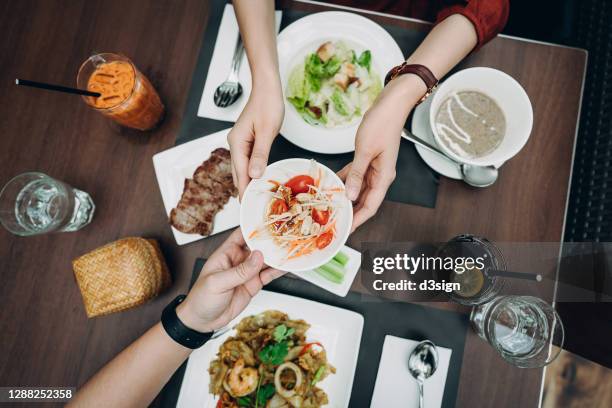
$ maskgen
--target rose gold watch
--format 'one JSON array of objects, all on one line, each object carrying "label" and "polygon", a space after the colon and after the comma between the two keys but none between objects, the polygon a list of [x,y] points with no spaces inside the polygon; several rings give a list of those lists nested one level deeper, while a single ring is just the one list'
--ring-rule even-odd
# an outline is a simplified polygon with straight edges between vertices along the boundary
[{"label": "rose gold watch", "polygon": [[417,64],[408,64],[405,62],[391,69],[387,74],[384,82],[385,86],[391,81],[399,76],[410,73],[416,75],[423,80],[427,88],[426,92],[417,103],[417,105],[426,100],[433,92],[436,88],[439,82],[430,69],[423,65]]}]

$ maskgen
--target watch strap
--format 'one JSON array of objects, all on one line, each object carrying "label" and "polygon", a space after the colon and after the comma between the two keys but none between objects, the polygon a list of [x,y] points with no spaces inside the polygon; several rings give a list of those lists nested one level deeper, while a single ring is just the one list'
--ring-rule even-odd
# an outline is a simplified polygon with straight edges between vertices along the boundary
[{"label": "watch strap", "polygon": [[387,74],[384,81],[385,86],[391,81],[399,76],[410,73],[418,76],[425,84],[427,88],[426,92],[417,104],[421,103],[430,96],[438,85],[439,81],[431,71],[430,69],[423,65],[419,64],[409,64],[403,61],[403,63],[391,69]]},{"label": "watch strap", "polygon": [[213,336],[214,332],[202,333],[187,327],[179,318],[176,312],[176,307],[182,303],[186,297],[186,295],[179,295],[165,307],[162,313],[161,320],[162,325],[167,333],[174,341],[183,346],[192,349],[196,349],[200,347]]}]

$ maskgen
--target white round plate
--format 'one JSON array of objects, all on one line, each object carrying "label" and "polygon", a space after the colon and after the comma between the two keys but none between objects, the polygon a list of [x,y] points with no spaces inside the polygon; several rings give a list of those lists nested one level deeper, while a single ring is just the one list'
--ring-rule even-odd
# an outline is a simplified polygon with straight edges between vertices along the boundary
[{"label": "white round plate", "polygon": [[[289,74],[296,65],[302,63],[306,55],[315,51],[322,43],[332,40],[342,40],[354,47],[355,51],[359,53],[367,49],[372,52],[372,69],[377,72],[382,81],[389,70],[403,61],[404,57],[400,47],[385,29],[371,20],[356,14],[345,12],[332,11],[312,14],[295,21],[280,32],[277,39],[280,73],[284,94]],[[311,125],[305,122],[290,103],[285,98],[285,117],[280,133],[292,143],[307,150],[319,153],[336,154],[354,151],[354,141],[360,119],[349,125],[333,128]]]},{"label": "white round plate", "polygon": [[[250,238],[251,234],[263,225],[267,206],[272,196],[270,179],[284,184],[292,177],[303,174],[308,174],[311,166],[311,160],[305,159],[287,159],[269,165],[260,179],[253,179],[248,185],[242,198],[240,214],[240,226],[247,245],[252,250],[258,250],[262,252],[266,264],[271,267],[288,272],[299,272],[312,270],[330,261],[340,250],[347,240],[351,230],[353,215],[352,206],[346,195],[342,192],[334,194],[334,200],[339,206],[336,222],[336,234],[334,240],[326,247],[295,259],[286,260],[287,250],[278,246],[267,234]],[[340,188],[344,189],[344,185],[335,173],[324,165],[317,163],[317,165],[323,172],[321,188]]]},{"label": "white round plate", "polygon": [[[418,153],[428,166],[438,173],[449,178],[453,179],[462,180],[462,175],[458,164],[426,149],[417,145],[415,146]],[[415,108],[412,119],[411,128],[412,133],[435,146],[437,145],[430,125],[430,119],[429,110],[431,105],[432,95]]]}]

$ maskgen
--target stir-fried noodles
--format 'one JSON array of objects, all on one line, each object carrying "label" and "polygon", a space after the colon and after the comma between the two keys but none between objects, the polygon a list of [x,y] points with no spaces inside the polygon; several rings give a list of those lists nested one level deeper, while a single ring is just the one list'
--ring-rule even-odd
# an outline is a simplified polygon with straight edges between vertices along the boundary
[{"label": "stir-fried noodles", "polygon": [[210,377],[210,392],[219,396],[217,408],[251,407],[256,408],[311,408],[320,407],[328,403],[327,394],[316,385],[330,374],[335,373],[335,368],[327,362],[326,353],[322,345],[317,342],[306,343],[306,332],[311,325],[302,320],[290,320],[286,314],[278,311],[270,310],[257,315],[244,318],[235,328],[237,332],[235,336],[228,338],[219,349],[216,359],[211,362],[209,369]]}]

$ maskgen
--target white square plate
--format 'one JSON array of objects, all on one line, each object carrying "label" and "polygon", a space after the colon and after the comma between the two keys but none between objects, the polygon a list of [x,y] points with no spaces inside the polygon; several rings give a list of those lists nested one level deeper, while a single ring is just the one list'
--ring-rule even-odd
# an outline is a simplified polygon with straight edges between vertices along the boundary
[{"label": "white square plate", "polygon": [[[184,180],[192,177],[196,168],[209,158],[213,150],[220,147],[229,148],[227,141],[227,135],[230,129],[226,129],[207,136],[202,137],[159,153],[153,156],[153,162],[155,171],[167,216],[169,216],[171,210],[177,205],[183,191]],[[228,203],[216,214],[212,231],[210,236],[238,226],[240,218],[240,205],[237,197],[231,197]],[[181,245],[196,241],[205,237],[198,234],[189,234],[183,233],[171,226],[177,244]]]},{"label": "white square plate", "polygon": [[[409,372],[407,364],[408,358],[418,341],[387,335],[385,339],[374,390],[372,398],[371,407],[400,408],[418,407],[418,390],[416,381]],[[439,363],[436,371],[424,384],[424,408],[437,408],[441,407],[452,350],[447,348],[437,347],[439,359]]]},{"label": "white square plate", "polygon": [[[250,96],[252,79],[246,53],[243,54],[238,76],[240,82],[243,88],[243,94],[235,103],[224,108],[217,107],[214,103],[214,94],[217,87],[225,81],[231,69],[232,61],[239,30],[234,8],[231,4],[226,4],[220,24],[215,45],[210,61],[209,67],[198,110],[197,116],[231,122],[235,122],[244,108]],[[275,11],[275,18],[276,33],[279,31],[282,15],[282,11]]]},{"label": "white square plate", "polygon": [[[303,319],[311,325],[307,333],[309,341],[319,341],[326,349],[328,361],[336,368],[336,373],[327,378],[318,385],[327,393],[330,402],[327,407],[341,408],[348,407],[354,378],[363,327],[363,316],[355,312],[296,297],[265,291],[261,291],[248,306],[231,324],[233,326],[246,316],[257,314],[267,310],[274,309],[287,313],[291,319]],[[219,348],[227,338],[236,333],[233,329],[218,338],[210,341],[201,348],[194,351],[188,361],[177,404],[178,408],[215,408],[217,398],[208,392],[210,378],[207,370]]]}]

